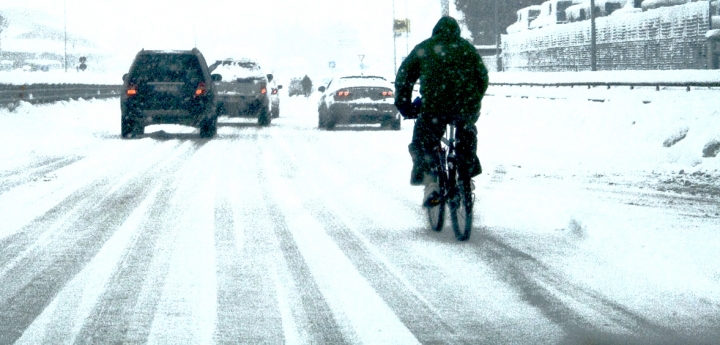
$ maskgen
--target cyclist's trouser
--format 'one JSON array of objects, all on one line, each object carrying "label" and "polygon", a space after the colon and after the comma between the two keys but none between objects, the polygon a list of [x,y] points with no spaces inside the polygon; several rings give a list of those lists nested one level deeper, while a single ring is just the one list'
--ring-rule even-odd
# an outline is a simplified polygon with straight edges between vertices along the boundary
[{"label": "cyclist's trouser", "polygon": [[413,170],[411,176],[411,184],[419,185],[426,174],[432,176],[434,161],[433,150],[439,145],[440,139],[444,134],[448,123],[456,118],[457,136],[456,153],[458,169],[461,173],[473,177],[479,175],[482,170],[477,154],[477,130],[475,123],[478,118],[478,114],[454,116],[427,114],[421,114],[416,121],[411,142],[409,146],[409,151],[413,161]]}]

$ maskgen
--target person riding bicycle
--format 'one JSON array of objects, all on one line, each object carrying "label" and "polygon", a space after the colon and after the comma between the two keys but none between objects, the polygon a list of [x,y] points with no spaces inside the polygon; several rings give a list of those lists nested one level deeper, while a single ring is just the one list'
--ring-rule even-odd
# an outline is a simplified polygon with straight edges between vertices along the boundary
[{"label": "person riding bicycle", "polygon": [[[474,46],[463,38],[457,21],[453,17],[444,16],[435,25],[431,37],[415,46],[398,70],[395,81],[395,105],[405,119],[416,118],[412,140],[408,147],[413,163],[411,175],[411,185],[425,185],[425,195],[424,204],[438,195],[438,187],[436,177],[432,171],[432,150],[437,147],[448,123],[455,123],[457,128],[457,144],[458,172],[472,178],[480,174],[482,170],[477,154],[477,129],[475,125],[479,117],[482,99],[489,85],[488,71]],[[413,85],[420,79],[421,106],[412,101]]]}]

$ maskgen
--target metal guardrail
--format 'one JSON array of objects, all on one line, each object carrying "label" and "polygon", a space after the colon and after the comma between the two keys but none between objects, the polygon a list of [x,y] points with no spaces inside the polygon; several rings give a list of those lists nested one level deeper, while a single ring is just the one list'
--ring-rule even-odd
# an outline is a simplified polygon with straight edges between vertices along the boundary
[{"label": "metal guardrail", "polygon": [[[561,89],[573,88],[577,89],[582,88],[590,89],[600,87],[610,90],[611,88],[628,87],[630,90],[644,88],[645,90],[652,89],[656,91],[665,90],[673,90],[684,89],[688,92],[694,89],[699,90],[712,90],[713,92],[720,91],[720,82],[548,82],[544,83],[540,82],[490,82],[490,86],[517,87],[529,89],[537,87],[545,89]],[[559,99],[568,99],[560,95],[537,95],[532,98],[550,99],[552,100]],[[604,102],[608,100],[607,96],[602,96],[598,97],[587,98],[588,101],[599,102]],[[503,96],[501,91],[499,95],[494,92],[488,92],[486,96]],[[651,103],[651,100],[645,99],[641,100],[645,104]],[[529,95],[519,95],[520,98],[529,98]],[[503,95],[507,97],[519,96],[517,95]]]},{"label": "metal guardrail", "polygon": [[682,87],[689,91],[693,88],[720,88],[720,82],[634,82],[557,82],[539,83],[519,82],[515,83],[507,82],[490,82],[490,85],[505,86],[518,86],[541,87],[545,88],[550,87],[568,87],[572,88],[577,87],[585,87],[589,88],[596,87],[605,87],[609,89],[612,87],[628,87],[633,90],[636,87],[653,87],[657,90],[667,87]]},{"label": "metal guardrail", "polygon": [[12,107],[22,101],[28,102],[33,104],[57,102],[57,101],[84,98],[84,99],[118,97],[122,89],[122,85],[104,85],[82,84],[38,84],[20,85],[0,84],[0,106]]}]

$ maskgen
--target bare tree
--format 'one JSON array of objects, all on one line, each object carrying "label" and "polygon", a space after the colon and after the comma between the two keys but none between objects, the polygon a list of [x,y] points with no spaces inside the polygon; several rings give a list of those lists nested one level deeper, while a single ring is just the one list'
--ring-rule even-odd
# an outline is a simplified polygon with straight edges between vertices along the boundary
[{"label": "bare tree", "polygon": [[[8,25],[8,23],[5,17],[0,14],[0,44],[2,39],[1,35],[5,27],[6,28]],[[2,50],[0,45],[0,51]]]}]

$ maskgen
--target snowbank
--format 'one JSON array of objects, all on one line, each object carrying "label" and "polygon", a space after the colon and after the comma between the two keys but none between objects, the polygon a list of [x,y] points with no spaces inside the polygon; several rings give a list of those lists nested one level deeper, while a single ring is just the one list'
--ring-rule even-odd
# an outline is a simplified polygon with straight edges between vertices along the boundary
[{"label": "snowbank", "polygon": [[55,69],[48,71],[36,71],[32,72],[19,69],[8,71],[0,71],[0,84],[11,84],[16,85],[41,83],[60,84],[66,83],[89,84],[117,85],[122,84],[122,75],[128,71],[122,71],[110,72],[95,72],[91,71],[79,72],[73,68],[69,68],[66,73],[64,69]]},{"label": "snowbank", "polygon": [[[655,171],[672,172],[717,171],[720,167],[720,103],[716,90],[695,90],[688,92],[681,88],[656,90],[652,88],[631,90],[624,88],[575,88],[507,87],[491,86],[487,92],[493,96],[486,97],[478,127],[484,154],[507,166],[516,165],[533,172],[557,175],[588,174],[622,174],[633,175],[637,172],[650,172]],[[589,99],[603,100],[595,103]]]}]

